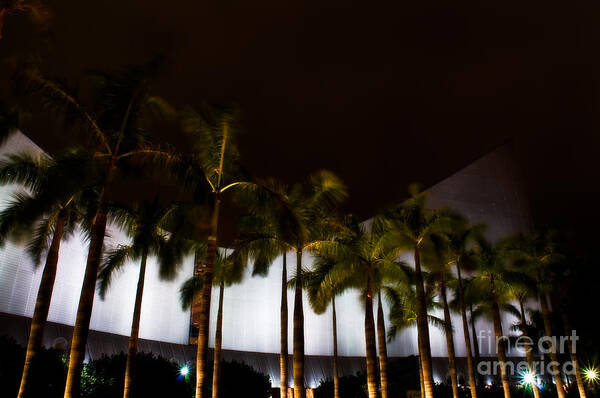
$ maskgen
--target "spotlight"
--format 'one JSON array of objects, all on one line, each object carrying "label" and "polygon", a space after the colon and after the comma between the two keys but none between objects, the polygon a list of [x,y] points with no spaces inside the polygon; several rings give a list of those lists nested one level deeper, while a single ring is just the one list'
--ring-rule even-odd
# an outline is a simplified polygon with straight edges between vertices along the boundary
[{"label": "spotlight", "polygon": [[527,371],[522,374],[522,383],[527,385],[531,385],[536,383],[536,376],[532,373],[529,371]]},{"label": "spotlight", "polygon": [[185,365],[180,368],[180,372],[181,376],[187,376],[189,372],[189,369],[187,365]]},{"label": "spotlight", "polygon": [[595,383],[599,381],[599,377],[600,377],[599,373],[597,369],[592,367],[587,368],[583,369],[583,373],[585,378],[587,382],[591,383]]}]

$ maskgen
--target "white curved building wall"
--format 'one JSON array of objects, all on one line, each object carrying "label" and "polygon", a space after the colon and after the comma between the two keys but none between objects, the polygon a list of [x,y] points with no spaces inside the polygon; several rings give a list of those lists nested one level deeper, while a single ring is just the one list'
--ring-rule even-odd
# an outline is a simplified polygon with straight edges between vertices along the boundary
[{"label": "white curved building wall", "polygon": [[[484,222],[490,225],[490,238],[525,230],[529,227],[529,219],[507,155],[501,151],[496,151],[429,189],[432,207],[451,206],[467,214],[473,222]],[[275,261],[266,277],[252,277],[248,269],[244,283],[226,288],[224,299],[224,321],[223,348],[240,351],[278,353],[280,348],[279,335],[279,318],[282,257]],[[183,344],[188,344],[189,312],[181,309],[178,298],[178,291],[183,281],[192,275],[193,261],[191,257],[186,259],[175,281],[159,281],[154,258],[149,258],[141,320],[140,338]],[[0,251],[0,312],[32,317],[42,267],[35,268],[21,246],[8,243]],[[75,236],[61,246],[57,277],[49,315],[49,321],[70,325],[74,324],[88,247],[79,236]],[[129,333],[139,266],[131,263],[114,281],[104,301],[96,295],[90,328],[96,330],[125,335]],[[364,315],[357,292],[348,292],[337,299],[339,353],[343,356],[363,356],[365,351],[364,332]],[[305,318],[305,347],[307,355],[332,355],[331,321],[330,309],[323,315],[315,315],[304,298]],[[403,332],[388,348],[389,356],[406,356],[416,354],[416,330],[412,328]],[[6,153],[26,149],[35,152],[41,151],[31,141],[21,134],[16,134],[0,151]],[[431,328],[432,356],[446,356],[445,338],[439,331]],[[453,316],[457,356],[465,355],[460,317]],[[110,228],[107,244],[127,241],[121,232]],[[213,289],[211,345],[213,341],[218,289]],[[0,207],[4,206],[13,187],[0,187]],[[295,255],[289,254],[287,261],[289,275],[295,268]],[[290,290],[288,297],[290,326],[292,321],[293,294]],[[493,355],[492,347],[482,343],[482,355]],[[492,331],[489,322],[478,322],[478,329]],[[505,332],[513,321],[510,317],[504,317]],[[310,265],[310,255],[305,255],[305,264]]]}]

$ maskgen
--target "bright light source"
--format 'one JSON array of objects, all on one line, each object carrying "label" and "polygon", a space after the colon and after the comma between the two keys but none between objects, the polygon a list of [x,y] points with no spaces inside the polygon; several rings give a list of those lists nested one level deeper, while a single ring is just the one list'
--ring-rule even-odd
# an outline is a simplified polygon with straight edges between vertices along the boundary
[{"label": "bright light source", "polygon": [[183,376],[187,376],[189,372],[189,369],[187,365],[184,365],[180,370],[180,374]]},{"label": "bright light source", "polygon": [[598,371],[596,368],[590,367],[588,368],[583,369],[583,373],[586,380],[587,381],[591,383],[595,383],[599,381],[600,376]]},{"label": "bright light source", "polygon": [[522,384],[529,385],[536,384],[537,380],[536,379],[536,375],[529,371],[524,371],[521,376]]}]

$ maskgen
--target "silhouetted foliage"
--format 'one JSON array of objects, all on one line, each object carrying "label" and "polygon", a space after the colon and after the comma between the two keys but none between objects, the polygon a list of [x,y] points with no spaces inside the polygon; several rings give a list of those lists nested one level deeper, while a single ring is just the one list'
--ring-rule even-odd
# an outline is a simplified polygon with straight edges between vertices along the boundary
[{"label": "silhouetted foliage", "polygon": [[[340,377],[340,396],[346,398],[367,398],[367,388],[366,373],[362,372],[359,372],[354,375]],[[334,396],[334,384],[332,379],[328,378],[321,381],[318,387],[314,391],[314,398],[329,398]]]},{"label": "silhouetted foliage", "polygon": [[[192,385],[180,375],[180,368],[178,364],[158,356],[146,353],[137,353],[136,373],[133,396],[138,397],[148,396],[181,397],[190,397],[192,393]],[[82,398],[101,398],[122,397],[123,391],[126,356],[125,352],[115,355],[102,357],[89,362],[84,368],[82,375]]]},{"label": "silhouetted foliage", "polygon": [[[66,365],[59,351],[52,349],[46,349],[42,348],[34,360],[31,368],[32,376],[36,382],[31,386],[30,397],[42,397],[51,398],[63,396],[66,374]],[[5,397],[12,397],[16,396],[19,388],[20,379],[25,357],[25,348],[17,343],[14,339],[4,336],[0,336],[0,396]]]},{"label": "silhouetted foliage", "polygon": [[[150,397],[189,398],[193,397],[195,378],[194,369],[190,369],[189,374],[185,377],[180,374],[181,365],[159,356],[142,352],[137,355],[135,386],[133,397]],[[123,396],[124,374],[126,362],[126,353],[102,357],[85,364],[82,374],[81,398],[119,398]],[[258,398],[266,398],[270,396],[271,384],[269,377],[257,371],[245,363],[222,361],[222,379],[220,398],[235,398],[239,397]],[[31,393],[31,397],[59,398],[63,396],[67,369],[67,362],[61,351],[53,349],[43,349],[32,364],[35,380]],[[13,397],[17,395],[26,350],[12,338],[0,336],[0,397]]]}]

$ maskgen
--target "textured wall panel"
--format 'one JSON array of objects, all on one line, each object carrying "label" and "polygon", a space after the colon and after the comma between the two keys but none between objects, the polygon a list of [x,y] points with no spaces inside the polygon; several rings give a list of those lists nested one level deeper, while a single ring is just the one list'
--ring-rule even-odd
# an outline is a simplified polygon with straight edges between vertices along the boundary
[{"label": "textured wall panel", "polygon": [[[484,222],[490,225],[489,236],[493,239],[529,228],[530,220],[517,173],[510,159],[510,151],[504,147],[482,158],[429,189],[431,207],[454,207],[467,215],[472,222]],[[229,350],[268,353],[279,353],[279,316],[282,258],[277,258],[266,277],[251,277],[248,269],[244,283],[225,289],[223,347]],[[164,282],[158,280],[154,259],[149,259],[140,335],[144,339],[183,344],[187,342],[190,315],[180,309],[177,290],[183,281],[192,274],[192,258],[187,258],[176,281]],[[8,244],[0,252],[0,312],[31,316],[41,274],[41,269],[35,269],[21,247]],[[73,325],[82,281],[87,248],[78,235],[61,247],[58,274],[49,317],[51,321],[68,325]],[[91,324],[91,329],[124,335],[129,333],[136,284],[139,267],[135,265],[127,267],[114,281],[105,301],[96,298]],[[343,356],[364,356],[364,315],[357,292],[348,292],[337,299],[339,352]],[[331,315],[329,310],[323,315],[315,315],[304,298],[306,355],[328,356],[332,354]],[[416,329],[405,330],[388,348],[389,356],[405,356],[416,354]],[[432,356],[446,356],[445,339],[440,332],[431,328]],[[19,134],[2,149],[8,152],[27,147],[40,151],[26,138]],[[460,317],[453,317],[457,356],[465,355]],[[210,344],[213,344],[218,290],[213,289]],[[295,255],[289,254],[287,260],[289,276],[295,272]],[[293,313],[293,292],[288,293],[290,326]],[[112,241],[124,242],[121,232],[112,230]],[[5,201],[9,188],[0,188],[0,200]],[[479,329],[491,330],[489,322],[478,322]],[[506,332],[513,320],[505,316],[504,327]],[[481,354],[488,355],[492,353],[485,344]],[[292,348],[292,330],[291,325],[289,329],[290,353]],[[304,255],[305,266],[310,265],[310,255]],[[406,261],[411,262],[411,255],[406,255]]]}]

